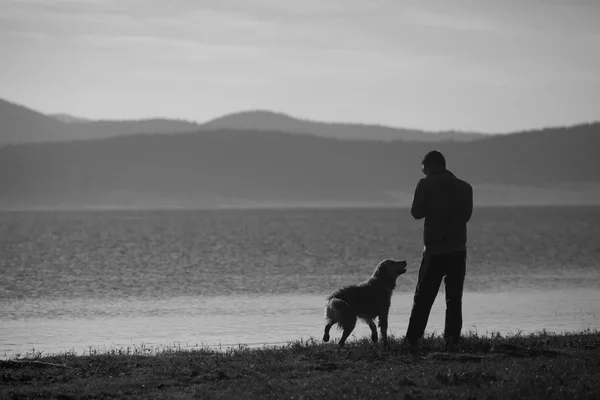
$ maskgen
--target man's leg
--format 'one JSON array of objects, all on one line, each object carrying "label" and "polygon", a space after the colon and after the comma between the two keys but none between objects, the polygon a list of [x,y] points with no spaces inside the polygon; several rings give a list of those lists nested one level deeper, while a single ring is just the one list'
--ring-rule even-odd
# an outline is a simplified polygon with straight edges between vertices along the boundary
[{"label": "man's leg", "polygon": [[406,335],[406,339],[411,345],[415,345],[422,337],[424,333],[432,306],[437,295],[443,275],[439,261],[439,256],[427,256],[424,254],[422,258],[419,274],[418,281],[415,292],[413,305]]},{"label": "man's leg", "polygon": [[444,259],[446,276],[444,280],[445,284],[446,307],[445,326],[444,337],[446,342],[446,346],[451,348],[459,342],[462,326],[462,300],[463,290],[466,268],[466,252],[457,252],[444,255]]}]

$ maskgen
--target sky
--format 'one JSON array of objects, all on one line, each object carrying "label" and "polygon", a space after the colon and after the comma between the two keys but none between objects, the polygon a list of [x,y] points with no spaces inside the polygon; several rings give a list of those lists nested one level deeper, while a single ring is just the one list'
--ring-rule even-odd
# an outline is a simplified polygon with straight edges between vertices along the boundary
[{"label": "sky", "polygon": [[499,133],[600,120],[600,1],[596,0],[414,0],[0,0],[0,98],[46,113],[63,113],[97,119],[176,118],[202,122],[233,112],[258,109],[283,112],[296,117],[322,121],[359,122],[429,130],[456,130]]}]

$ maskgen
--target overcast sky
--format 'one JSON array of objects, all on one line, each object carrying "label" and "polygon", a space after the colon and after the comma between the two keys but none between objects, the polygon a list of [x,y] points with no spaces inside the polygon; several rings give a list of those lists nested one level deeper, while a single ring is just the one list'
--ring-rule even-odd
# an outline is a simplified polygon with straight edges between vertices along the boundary
[{"label": "overcast sky", "polygon": [[467,1],[331,0],[0,0],[0,97],[46,113],[63,112],[84,117],[121,119],[159,116],[203,121],[232,112],[251,109],[266,109],[317,120],[374,123],[431,130],[453,129],[501,132],[600,120],[600,0],[471,0]]}]

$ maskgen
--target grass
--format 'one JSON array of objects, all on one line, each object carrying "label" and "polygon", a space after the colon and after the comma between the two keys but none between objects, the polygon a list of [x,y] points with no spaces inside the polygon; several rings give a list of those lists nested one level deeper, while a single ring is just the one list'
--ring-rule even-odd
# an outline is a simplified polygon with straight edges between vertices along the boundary
[{"label": "grass", "polygon": [[467,334],[456,353],[444,353],[442,339],[434,334],[423,339],[421,357],[415,358],[405,353],[400,339],[392,338],[387,352],[366,340],[351,342],[341,351],[333,344],[323,344],[316,340],[292,342],[280,347],[252,349],[242,347],[227,350],[135,347],[78,355],[68,353],[53,355],[29,354],[25,357],[0,362],[0,399],[52,398],[60,399],[83,398],[176,398],[213,399],[266,398],[309,399],[313,398],[486,399],[600,399],[600,331],[585,331],[580,333],[558,334],[544,332],[528,335],[523,334],[482,336],[473,333]]}]

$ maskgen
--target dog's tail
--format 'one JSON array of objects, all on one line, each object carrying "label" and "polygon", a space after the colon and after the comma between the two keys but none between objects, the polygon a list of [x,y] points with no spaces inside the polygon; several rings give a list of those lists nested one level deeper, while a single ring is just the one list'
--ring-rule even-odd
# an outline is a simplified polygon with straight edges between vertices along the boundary
[{"label": "dog's tail", "polygon": [[356,324],[356,316],[350,307],[347,302],[337,298],[331,298],[326,305],[325,315],[328,322],[337,323],[339,328],[345,329]]}]

